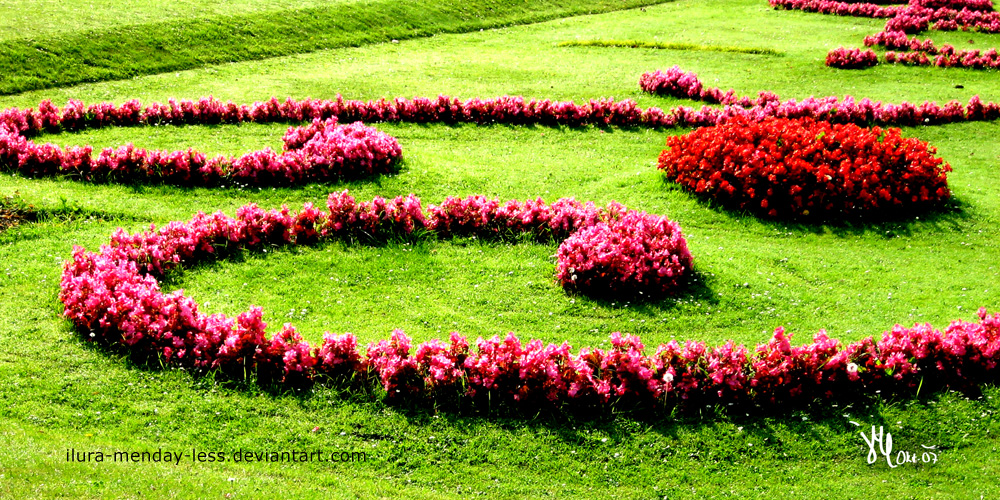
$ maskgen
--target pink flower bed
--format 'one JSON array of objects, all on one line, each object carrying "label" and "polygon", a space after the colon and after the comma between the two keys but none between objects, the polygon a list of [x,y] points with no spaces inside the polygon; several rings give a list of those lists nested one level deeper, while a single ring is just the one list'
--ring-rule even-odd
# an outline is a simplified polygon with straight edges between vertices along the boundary
[{"label": "pink flower bed", "polygon": [[[997,379],[1000,356],[1000,315],[980,310],[978,322],[953,321],[943,332],[925,324],[907,328],[898,325],[877,340],[870,337],[844,346],[821,331],[806,345],[791,346],[791,337],[778,328],[770,342],[751,348],[729,343],[714,348],[696,341],[666,343],[649,352],[637,337],[612,333],[610,349],[583,348],[575,352],[568,343],[521,342],[514,334],[471,342],[454,332],[447,343],[435,340],[416,345],[401,331],[361,349],[353,334],[326,334],[317,346],[307,342],[290,323],[269,337],[260,307],[253,307],[234,318],[200,312],[198,304],[180,292],[163,293],[156,277],[166,270],[212,256],[221,248],[254,248],[263,245],[303,245],[362,228],[407,233],[422,227],[434,231],[450,220],[448,232],[490,230],[467,214],[497,210],[507,205],[470,196],[465,204],[441,205],[435,218],[418,211],[419,201],[412,196],[358,203],[345,193],[331,195],[325,212],[308,204],[297,214],[286,209],[265,211],[251,204],[238,209],[236,216],[197,214],[189,223],[176,222],[132,236],[119,229],[97,253],[75,246],[72,259],[64,264],[60,296],[67,316],[84,337],[125,348],[135,356],[159,358],[166,364],[238,377],[254,374],[261,380],[292,385],[338,380],[382,388],[389,400],[422,401],[484,400],[515,405],[563,403],[610,406],[625,402],[659,408],[698,403],[752,402],[761,404],[842,396],[872,390],[903,391],[922,386],[965,387]],[[562,213],[574,206],[578,217],[558,218],[556,209],[529,202],[519,206],[536,216],[506,221],[530,231],[548,231],[571,221],[606,220],[621,207],[595,211],[590,206],[564,199]],[[659,224],[655,216],[625,212],[620,222],[632,217]],[[674,231],[668,223],[658,232]]]},{"label": "pink flower bed", "polygon": [[930,100],[918,105],[906,102],[898,104],[874,102],[866,98],[857,100],[851,96],[845,96],[842,100],[833,96],[818,98],[811,97],[800,101],[791,99],[783,101],[776,95],[770,92],[760,92],[756,100],[746,96],[739,96],[732,90],[725,92],[718,88],[705,87],[693,72],[685,72],[676,66],[667,70],[644,73],[640,79],[640,87],[646,92],[684,98],[691,98],[725,105],[722,109],[705,106],[699,111],[681,106],[674,111],[679,117],[676,122],[691,127],[714,126],[735,118],[751,120],[762,120],[770,117],[785,118],[809,118],[837,123],[852,123],[860,125],[885,125],[904,126],[927,125],[971,121],[990,121],[1000,118],[1000,105],[994,102],[984,103],[975,95],[966,106],[958,101],[951,101],[942,106]]},{"label": "pink flower bed", "polygon": [[[769,0],[775,8],[795,9],[833,14],[880,18],[888,18],[883,31],[865,38],[865,46],[878,45],[888,49],[914,51],[906,53],[889,52],[885,54],[884,62],[915,65],[980,69],[1000,69],[996,49],[989,49],[981,54],[979,50],[957,51],[947,44],[939,51],[930,40],[907,39],[907,34],[916,34],[931,29],[942,31],[969,30],[987,33],[1000,33],[1000,13],[993,11],[992,0],[911,0],[907,6],[881,7],[874,4],[854,4],[821,0]],[[850,69],[877,64],[877,59],[873,53],[860,60],[852,53],[845,53],[843,49],[836,49],[828,54],[826,65],[834,67]]]},{"label": "pink flower bed", "polygon": [[[73,103],[61,112],[44,101],[37,112],[8,110],[0,114],[0,170],[14,171],[30,177],[61,176],[96,182],[157,182],[193,186],[215,186],[223,184],[236,184],[246,186],[271,186],[367,177],[391,172],[401,155],[401,149],[395,138],[359,123],[340,126],[334,116],[322,122],[317,118],[311,125],[290,129],[284,138],[284,152],[276,153],[268,148],[232,158],[219,157],[211,158],[193,149],[172,152],[135,148],[132,144],[103,150],[94,158],[91,146],[63,148],[52,144],[38,144],[25,137],[34,131],[80,128],[87,117],[94,122],[94,112],[81,116],[80,106]],[[126,122],[136,115],[129,106],[107,110],[110,116],[123,116]],[[198,115],[198,119],[213,123],[212,115]]]}]

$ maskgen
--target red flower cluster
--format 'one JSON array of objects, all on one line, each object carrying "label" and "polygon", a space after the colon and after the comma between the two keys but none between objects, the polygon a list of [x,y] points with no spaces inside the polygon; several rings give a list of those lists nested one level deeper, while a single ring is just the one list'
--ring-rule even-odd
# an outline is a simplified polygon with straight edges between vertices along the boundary
[{"label": "red flower cluster", "polygon": [[[677,405],[745,402],[763,404],[846,396],[863,391],[904,391],[918,387],[966,387],[996,379],[1000,360],[1000,315],[980,310],[978,323],[955,321],[943,332],[921,324],[909,329],[898,325],[876,342],[872,337],[844,346],[819,332],[812,343],[794,348],[780,327],[770,342],[751,349],[730,342],[713,349],[700,342],[669,342],[648,355],[639,337],[612,334],[610,350],[584,348],[575,353],[567,343],[546,345],[537,339],[524,344],[511,333],[504,338],[478,339],[473,349],[467,339],[453,332],[449,343],[432,340],[415,346],[401,330],[360,350],[353,334],[325,334],[321,345],[311,345],[289,323],[268,339],[260,308],[254,307],[235,318],[199,312],[197,304],[180,292],[162,293],[155,275],[173,266],[190,265],[215,253],[217,248],[254,248],[264,243],[305,245],[348,229],[333,220],[383,227],[380,223],[364,222],[376,218],[402,234],[419,225],[411,197],[352,204],[345,193],[331,195],[326,215],[308,204],[298,214],[285,209],[266,212],[251,204],[238,210],[236,216],[198,214],[188,223],[173,222],[161,229],[130,236],[120,229],[98,253],[77,247],[64,266],[60,296],[66,315],[85,337],[128,348],[133,355],[159,357],[165,364],[221,373],[238,379],[255,373],[259,380],[294,385],[329,382],[359,384],[366,388],[381,387],[389,400],[416,402],[487,401],[514,405],[563,404],[608,408],[624,403],[668,410]],[[638,218],[653,224],[663,223],[654,216],[626,212],[618,220]]]},{"label": "red flower cluster", "polygon": [[690,271],[692,258],[678,224],[665,217],[635,212],[628,212],[623,215],[578,231],[561,243],[557,253],[557,279],[568,289],[581,291],[589,295],[634,296],[650,296],[673,292],[683,284],[682,279]]},{"label": "red flower cluster", "polygon": [[861,49],[840,47],[830,51],[826,58],[826,65],[832,67],[843,69],[862,69],[874,66],[878,63],[878,56],[871,50],[862,51]]},{"label": "red flower cluster", "polygon": [[[268,148],[232,158],[218,157],[210,159],[195,150],[169,152],[136,148],[130,144],[115,149],[107,148],[94,158],[91,146],[63,148],[49,143],[40,145],[26,138],[20,128],[4,122],[0,116],[0,170],[14,171],[32,177],[60,175],[93,182],[157,182],[193,186],[215,186],[228,183],[247,186],[282,185],[329,181],[337,179],[367,177],[391,172],[402,153],[398,142],[390,136],[360,123],[339,126],[335,117],[322,121],[316,120],[309,126],[290,129],[285,137],[285,152],[277,153]],[[32,116],[39,128],[54,128],[59,123]],[[55,116],[43,103],[40,113]],[[66,122],[72,127],[78,126],[80,120],[72,119]]]},{"label": "red flower cluster", "polygon": [[769,119],[758,121],[735,119],[718,126],[699,129],[686,135],[667,137],[667,147],[659,157],[659,166],[670,179],[697,193],[703,193],[725,204],[775,217],[813,216],[821,218],[868,215],[893,210],[925,207],[937,204],[950,197],[945,174],[952,168],[934,155],[934,149],[918,139],[902,137],[899,129],[864,129],[852,124],[836,124],[808,119]]}]

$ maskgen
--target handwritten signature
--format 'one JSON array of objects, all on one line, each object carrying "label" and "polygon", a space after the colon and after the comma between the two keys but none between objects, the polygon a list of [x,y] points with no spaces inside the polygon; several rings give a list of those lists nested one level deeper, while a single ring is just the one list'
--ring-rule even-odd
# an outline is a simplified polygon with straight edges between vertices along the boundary
[{"label": "handwritten signature", "polygon": [[868,464],[873,464],[879,460],[879,452],[885,457],[886,461],[890,468],[894,468],[909,463],[915,464],[922,463],[936,463],[938,460],[938,455],[936,450],[936,446],[920,446],[926,450],[920,454],[904,450],[898,451],[895,456],[895,463],[893,460],[893,441],[890,433],[884,432],[883,427],[879,426],[877,434],[873,424],[870,438],[861,430],[861,435],[869,447],[867,458]]}]

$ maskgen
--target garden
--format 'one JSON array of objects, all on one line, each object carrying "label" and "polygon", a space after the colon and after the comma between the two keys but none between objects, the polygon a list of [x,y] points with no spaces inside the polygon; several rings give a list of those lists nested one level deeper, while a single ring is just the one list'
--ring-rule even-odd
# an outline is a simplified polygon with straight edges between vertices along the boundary
[{"label": "garden", "polygon": [[193,0],[169,7],[140,0],[125,20],[120,3],[40,5],[17,0],[0,10],[0,361],[3,413],[0,492],[10,498],[612,497],[619,498],[955,498],[996,497],[1000,343],[999,185],[1000,15],[989,0],[914,0],[902,5],[817,0],[653,0],[325,2],[256,0],[234,7]]}]

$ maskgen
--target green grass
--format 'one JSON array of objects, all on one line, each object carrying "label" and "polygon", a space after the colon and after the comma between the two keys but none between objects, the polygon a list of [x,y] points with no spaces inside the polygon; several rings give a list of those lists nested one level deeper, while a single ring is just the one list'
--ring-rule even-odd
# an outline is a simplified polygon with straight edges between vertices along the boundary
[{"label": "green grass", "polygon": [[36,38],[20,38],[0,41],[0,67],[18,69],[0,73],[0,94],[110,80],[189,69],[215,64],[259,59],[445,33],[465,32],[652,4],[665,0],[544,0],[525,3],[490,0],[435,1],[417,0],[397,1],[373,0],[353,2],[335,2],[331,5],[203,17],[189,17],[52,34]]},{"label": "green grass", "polygon": [[31,38],[66,32],[107,28],[113,26],[144,24],[160,21],[267,12],[328,6],[332,3],[347,5],[361,2],[357,0],[318,1],[314,0],[253,0],[235,3],[216,0],[178,0],[170,2],[159,2],[151,0],[97,0],[88,2],[68,1],[6,0],[0,4],[0,39]]},{"label": "green grass", "polygon": [[743,47],[739,46],[705,45],[686,43],[654,42],[639,40],[573,40],[557,43],[558,47],[593,47],[616,48],[637,48],[671,50],[707,51],[718,52],[727,52],[741,54],[772,55],[784,55],[780,51],[768,48]]},{"label": "green grass", "polygon": [[[482,193],[507,199],[570,196],[603,204],[612,200],[678,220],[688,237],[702,284],[688,295],[654,304],[613,304],[565,295],[551,279],[556,244],[523,243],[512,246],[466,241],[369,246],[334,243],[315,248],[244,255],[195,267],[164,286],[184,289],[209,312],[239,313],[252,304],[263,306],[272,329],[289,320],[313,341],[325,331],[352,331],[367,343],[399,327],[422,341],[455,330],[473,337],[507,333],[582,346],[601,345],[611,330],[641,334],[648,347],[672,338],[759,343],[784,324],[803,342],[821,327],[845,341],[878,334],[895,323],[973,319],[975,307],[998,307],[1000,208],[996,122],[906,129],[904,134],[930,141],[956,170],[949,177],[958,209],[900,222],[814,226],[769,222],[720,209],[664,182],[654,165],[666,135],[683,131],[378,124],[401,141],[405,160],[401,173],[369,181],[262,190],[183,189],[169,186],[100,185],[0,175],[0,195],[14,193],[44,211],[64,205],[102,215],[91,222],[52,218],[0,234],[0,319],[0,498],[12,498],[323,497],[514,498],[549,496],[569,498],[996,498],[1000,390],[988,386],[982,395],[934,394],[915,400],[869,400],[745,414],[713,408],[651,420],[625,414],[601,418],[555,414],[511,418],[396,408],[324,387],[304,394],[273,394],[256,386],[227,384],[177,371],[133,365],[126,357],[84,343],[59,314],[58,287],[61,265],[76,244],[95,250],[119,225],[131,231],[189,217],[198,210],[228,212],[250,201],[265,207],[323,201],[329,192],[349,188],[358,199],[414,193],[430,204],[452,195]],[[836,71],[821,64],[830,47],[856,45],[883,22],[771,10],[764,1],[683,0],[654,7],[492,30],[354,47],[0,97],[0,107],[33,106],[40,101],[194,98],[206,95],[243,102],[277,97],[362,98],[448,94],[466,98],[508,94],[550,99],[633,98],[643,106],[668,107],[692,102],[644,95],[636,87],[639,73],[677,65],[698,73],[704,82],[752,95],[766,89],[791,98],[848,93],[892,102],[1000,97],[994,76],[986,72],[881,66],[862,72]],[[198,148],[210,154],[236,154],[265,146],[277,147],[286,125],[113,129],[47,136],[41,140],[108,147],[131,141],[142,147]],[[346,464],[67,464],[65,450],[283,450],[300,448],[368,452],[370,462]],[[559,41],[597,38],[766,48],[786,53],[784,57],[701,51],[603,51],[555,47]],[[938,464],[895,468],[866,464],[867,447],[857,431],[885,425],[899,450],[941,449]],[[1000,45],[998,36],[962,33],[983,47]]]}]

